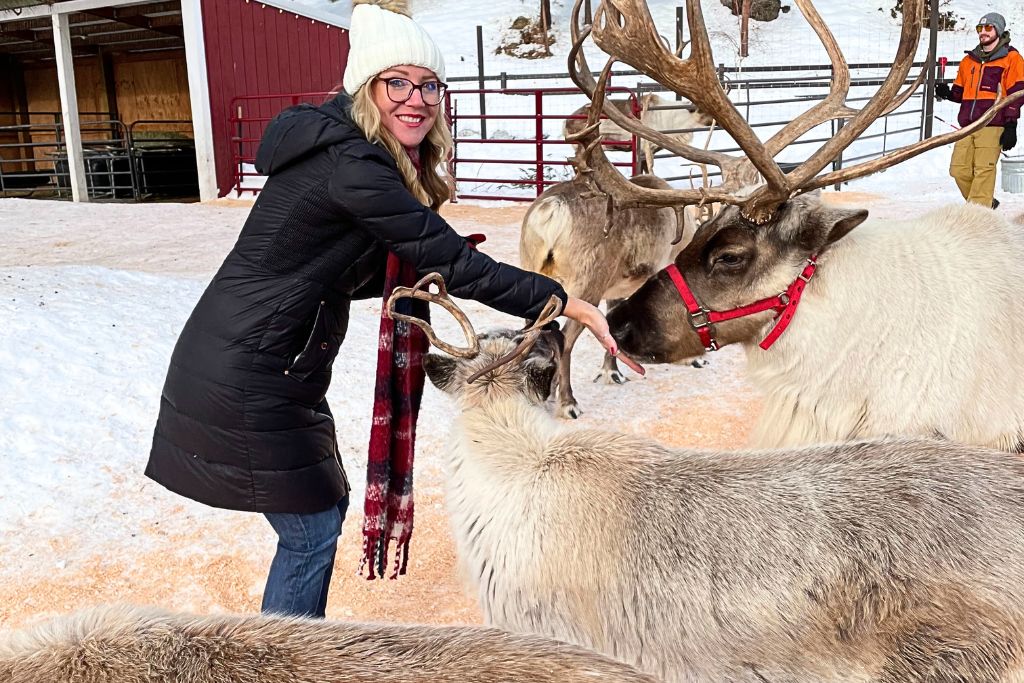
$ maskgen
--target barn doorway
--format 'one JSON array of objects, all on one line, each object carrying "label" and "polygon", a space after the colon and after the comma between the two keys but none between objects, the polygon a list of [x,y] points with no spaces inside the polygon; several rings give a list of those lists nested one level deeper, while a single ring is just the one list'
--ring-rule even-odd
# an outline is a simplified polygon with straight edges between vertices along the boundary
[{"label": "barn doorway", "polygon": [[[94,6],[82,2],[83,10],[66,13],[76,90],[85,180],[89,200],[196,200],[200,195],[180,0],[113,6]],[[45,3],[38,0],[0,0],[5,20],[0,23],[0,197],[71,198],[72,184],[68,152],[69,142],[62,115],[53,17],[32,12]]]}]

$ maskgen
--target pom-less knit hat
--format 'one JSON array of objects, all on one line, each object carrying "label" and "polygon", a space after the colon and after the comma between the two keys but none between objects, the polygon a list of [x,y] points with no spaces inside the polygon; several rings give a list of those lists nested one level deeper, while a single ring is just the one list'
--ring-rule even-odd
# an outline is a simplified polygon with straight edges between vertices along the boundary
[{"label": "pom-less knit hat", "polygon": [[981,26],[986,25],[991,25],[995,28],[997,36],[1002,36],[1006,29],[1006,21],[1004,17],[998,13],[990,12],[980,18],[977,25]]},{"label": "pom-less knit hat", "polygon": [[350,25],[350,49],[343,79],[344,90],[353,95],[369,80],[383,71],[399,65],[412,65],[430,69],[442,82],[445,77],[444,56],[429,35],[410,17],[404,0],[355,0]]}]

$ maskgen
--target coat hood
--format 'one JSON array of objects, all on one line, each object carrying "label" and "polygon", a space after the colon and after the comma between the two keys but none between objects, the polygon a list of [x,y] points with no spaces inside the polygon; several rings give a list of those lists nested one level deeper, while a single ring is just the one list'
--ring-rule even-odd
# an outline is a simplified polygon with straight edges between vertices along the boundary
[{"label": "coat hood", "polygon": [[352,103],[351,97],[345,93],[341,93],[320,107],[307,104],[298,105],[282,111],[267,126],[256,155],[255,166],[259,173],[269,176],[284,170],[296,162],[323,148],[351,139],[365,137],[352,120],[349,113]]},{"label": "coat hood", "polygon": [[1016,51],[1015,48],[1009,45],[1010,39],[1007,31],[997,43],[991,52],[985,52],[980,44],[974,48],[965,53],[982,64],[996,60],[1007,56],[1010,51]]}]

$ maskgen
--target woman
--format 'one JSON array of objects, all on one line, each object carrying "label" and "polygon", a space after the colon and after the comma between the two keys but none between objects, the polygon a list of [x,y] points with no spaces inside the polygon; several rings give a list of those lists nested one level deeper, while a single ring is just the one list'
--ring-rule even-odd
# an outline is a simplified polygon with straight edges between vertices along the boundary
[{"label": "woman", "polygon": [[391,251],[420,273],[441,272],[451,295],[474,299],[516,317],[535,318],[552,294],[564,301],[564,314],[585,324],[612,353],[616,350],[603,316],[594,306],[568,296],[555,281],[495,261],[473,249],[434,211],[448,198],[449,186],[437,170],[451,148],[451,137],[438,111],[445,87],[443,56],[428,35],[392,2],[388,7],[359,3],[353,11],[344,93],[320,107],[302,106],[287,110],[269,124],[257,155],[257,168],[269,177],[236,243],[185,324],[172,356],[146,474],[171,490],[212,506],[264,513],[280,539],[263,598],[264,612],[324,616],[338,537],[348,504],[348,484],[337,454],[335,425],[325,400],[332,364],[345,335],[350,300],[382,295],[386,257]]}]

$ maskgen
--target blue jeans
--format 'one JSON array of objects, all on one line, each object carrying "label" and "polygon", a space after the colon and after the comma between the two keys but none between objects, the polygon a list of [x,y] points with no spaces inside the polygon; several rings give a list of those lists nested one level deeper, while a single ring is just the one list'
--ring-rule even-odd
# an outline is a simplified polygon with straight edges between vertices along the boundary
[{"label": "blue jeans", "polygon": [[349,502],[347,494],[333,507],[322,512],[306,514],[280,513],[264,513],[279,538],[277,550],[270,569],[261,607],[261,612],[293,616],[324,617],[338,540]]}]

